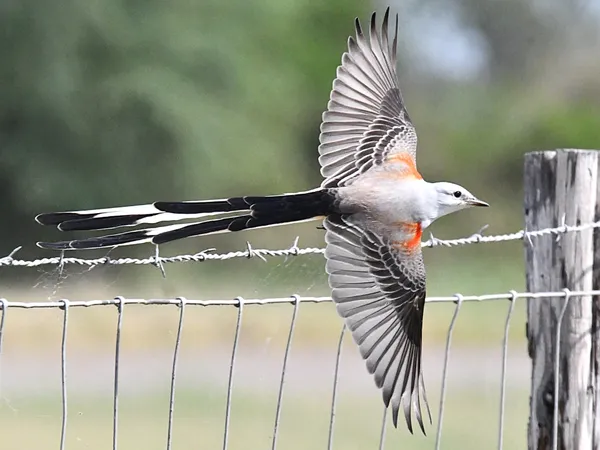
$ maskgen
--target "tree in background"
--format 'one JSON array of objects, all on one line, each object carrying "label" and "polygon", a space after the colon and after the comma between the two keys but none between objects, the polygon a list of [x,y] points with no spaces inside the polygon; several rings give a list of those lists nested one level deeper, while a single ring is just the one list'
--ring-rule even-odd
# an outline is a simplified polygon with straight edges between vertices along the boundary
[{"label": "tree in background", "polygon": [[33,213],[56,208],[85,208],[149,201],[160,198],[196,198],[252,191],[262,193],[275,189],[299,189],[317,181],[319,172],[314,172],[318,127],[339,58],[356,15],[366,15],[359,2],[335,1],[325,3],[264,1],[143,2],[116,0],[94,2],[25,0],[1,5],[0,27],[4,31],[0,91],[0,171],[4,216],[12,218],[0,223],[4,250],[42,236],[43,231],[32,222]]},{"label": "tree in background", "polygon": [[[291,0],[173,2],[120,0],[78,2],[74,0],[9,0],[0,5],[0,28],[3,32],[0,72],[0,186],[5,220],[0,222],[1,252],[44,238],[56,238],[56,234],[35,225],[31,217],[39,211],[120,205],[163,199],[194,199],[248,193],[258,194],[314,187],[319,181],[317,160],[318,128],[337,65],[356,16],[366,19],[372,7],[364,2]],[[520,193],[522,154],[530,150],[563,147],[600,147],[600,95],[597,14],[589,11],[588,2],[497,0],[411,1],[391,6],[400,12],[401,48],[399,76],[411,116],[418,127],[421,147],[418,163],[429,179],[458,179],[494,205],[490,212],[495,232],[521,225]],[[427,60],[421,40],[436,33],[449,42],[461,33],[476,43],[482,62],[478,70],[460,79],[440,71],[435,59],[447,50],[443,47]],[[439,224],[453,234],[475,230],[467,213]],[[436,24],[452,21],[455,33],[445,36]]]}]

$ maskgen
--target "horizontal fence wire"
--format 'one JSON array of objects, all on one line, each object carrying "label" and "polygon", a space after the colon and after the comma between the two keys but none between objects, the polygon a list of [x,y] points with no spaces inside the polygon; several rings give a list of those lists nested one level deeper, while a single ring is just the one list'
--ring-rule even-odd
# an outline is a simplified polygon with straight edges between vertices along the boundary
[{"label": "horizontal fence wire", "polygon": [[[10,301],[0,297],[0,310],[12,308],[37,309],[64,308],[66,303],[70,308],[77,307],[140,305],[180,305],[183,300],[187,306],[238,306],[243,303],[245,305],[259,305],[309,303],[317,303],[332,302],[331,296],[313,297],[294,294],[287,297],[259,298],[249,298],[237,297],[233,299],[198,300],[181,297],[169,298],[155,298],[149,299],[116,297],[112,299],[92,300],[73,300],[63,299],[52,301],[29,301],[25,302],[19,301]],[[512,292],[477,295],[463,295],[458,293],[451,296],[433,296],[425,298],[427,303],[436,303],[479,302],[520,299],[564,298],[568,295],[563,291],[535,292]],[[587,291],[568,291],[569,297],[596,296],[600,295],[600,290],[591,290]]]},{"label": "horizontal fence wire", "polygon": [[[324,248],[302,248],[298,246],[299,238],[297,236],[292,245],[286,249],[254,249],[248,241],[246,250],[235,251],[224,253],[214,253],[214,249],[207,249],[194,254],[186,254],[169,257],[160,256],[157,245],[154,256],[143,258],[113,258],[106,256],[99,258],[89,258],[67,257],[63,251],[60,256],[28,260],[15,259],[15,255],[22,247],[17,247],[7,256],[0,258],[0,266],[29,267],[35,267],[47,265],[57,265],[61,267],[69,264],[87,266],[114,265],[152,265],[161,267],[165,263],[176,263],[218,261],[240,258],[250,258],[257,257],[264,260],[268,257],[285,257],[316,254],[324,254]],[[450,247],[474,244],[493,243],[524,240],[525,239],[531,242],[536,238],[543,236],[554,235],[558,237],[562,234],[577,232],[593,229],[600,228],[600,222],[593,222],[575,226],[563,225],[557,227],[531,231],[527,230],[520,230],[514,233],[486,236],[482,234],[487,226],[468,237],[446,240],[436,238],[431,234],[427,241],[422,242],[422,248],[442,247]]]}]

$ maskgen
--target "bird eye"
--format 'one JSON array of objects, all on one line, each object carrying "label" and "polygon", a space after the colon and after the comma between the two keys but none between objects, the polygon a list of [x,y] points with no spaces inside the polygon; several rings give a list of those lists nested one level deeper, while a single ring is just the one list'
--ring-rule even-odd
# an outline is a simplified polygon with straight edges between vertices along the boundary
[{"label": "bird eye", "polygon": [[462,194],[460,191],[455,191],[453,194],[454,197],[456,198],[460,198]]}]

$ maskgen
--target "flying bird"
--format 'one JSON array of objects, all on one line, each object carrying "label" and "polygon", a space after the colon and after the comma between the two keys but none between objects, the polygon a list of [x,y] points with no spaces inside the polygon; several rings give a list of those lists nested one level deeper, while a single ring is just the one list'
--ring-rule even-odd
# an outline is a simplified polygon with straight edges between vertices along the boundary
[{"label": "flying bird", "polygon": [[[473,206],[489,206],[462,187],[448,182],[426,182],[416,168],[417,135],[404,105],[396,74],[398,27],[397,15],[391,44],[388,35],[389,7],[379,29],[373,12],[368,32],[364,32],[359,20],[355,20],[356,36],[348,38],[348,48],[337,71],[327,108],[322,117],[319,151],[319,160],[324,180],[318,188],[303,192],[268,196],[246,196],[215,200],[164,202],[125,207],[39,214],[36,219],[41,225],[56,225],[61,231],[84,230],[104,230],[142,225],[147,227],[89,238],[37,244],[41,248],[57,250],[93,249],[145,243],[159,244],[194,236],[272,226],[309,220],[324,220],[326,269],[337,313],[343,318],[377,387],[381,389],[385,407],[391,406],[393,422],[396,428],[401,405],[411,434],[413,413],[424,434],[422,402],[431,423],[431,415],[426,396],[421,364],[423,315],[426,295],[426,278],[421,249],[421,238],[424,229],[441,216]],[[179,221],[194,218],[192,223]]]}]

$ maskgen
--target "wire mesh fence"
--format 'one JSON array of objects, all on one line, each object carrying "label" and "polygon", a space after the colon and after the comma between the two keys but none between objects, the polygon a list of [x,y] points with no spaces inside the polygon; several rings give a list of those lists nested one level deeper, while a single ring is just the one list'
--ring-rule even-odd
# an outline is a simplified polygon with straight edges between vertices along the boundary
[{"label": "wire mesh fence", "polygon": [[[173,445],[173,435],[175,403],[178,378],[178,361],[187,310],[196,307],[236,307],[237,311],[228,374],[222,448],[228,449],[231,435],[230,423],[236,382],[236,363],[245,311],[248,306],[257,305],[290,304],[293,308],[280,374],[272,431],[271,448],[278,449],[278,442],[288,363],[293,356],[292,345],[299,311],[302,304],[332,302],[330,297],[310,297],[293,294],[288,297],[216,299],[160,298],[127,298],[119,296],[112,299],[37,301],[21,302],[0,298],[0,397],[2,393],[2,378],[5,330],[12,310],[60,309],[62,313],[62,328],[60,353],[61,381],[60,391],[62,404],[60,438],[60,449],[65,450],[70,416],[69,411],[67,359],[67,339],[70,322],[70,311],[74,308],[92,308],[102,306],[114,306],[117,312],[114,359],[112,409],[112,449],[118,449],[119,433],[120,366],[121,362],[123,319],[130,305],[138,305],[177,308],[179,312],[174,346],[171,361],[166,448],[171,449]],[[427,303],[445,303],[454,305],[454,310],[446,336],[435,444],[437,450],[441,446],[448,386],[448,367],[452,354],[452,336],[462,305],[466,302],[508,301],[510,305],[504,318],[504,327],[502,347],[498,420],[497,449],[504,448],[505,429],[506,377],[508,361],[509,332],[516,301],[525,299],[540,301],[555,298],[565,298],[565,307],[571,298],[600,295],[600,291],[571,291],[565,289],[560,291],[546,292],[510,292],[479,295],[456,294],[449,296],[427,298]],[[299,248],[297,239],[291,248],[282,250],[253,249],[250,245],[243,251],[218,254],[205,251],[194,255],[182,255],[170,258],[163,258],[158,255],[144,259],[112,259],[108,258],[88,259],[73,258],[64,256],[27,261],[14,259],[14,253],[0,260],[0,266],[17,266],[36,267],[42,265],[54,265],[77,264],[91,266],[103,264],[144,264],[161,265],[165,263],[220,260],[236,258],[296,256],[324,252],[318,248]],[[559,227],[494,236],[483,236],[480,232],[466,238],[444,241],[432,237],[422,244],[427,247],[463,245],[527,239],[533,246],[533,238],[555,234],[558,240],[562,234],[579,232],[600,227],[600,222],[574,226],[563,225]],[[332,449],[334,444],[336,412],[339,398],[338,389],[345,331],[342,326],[337,343],[331,393],[331,406],[329,414],[327,449]],[[379,448],[384,449],[386,435],[387,411],[383,410]],[[555,365],[559,365],[560,324],[562,320],[561,314],[557,331]],[[555,395],[554,411],[557,418],[558,404]],[[556,436],[552,446],[556,449]],[[373,396],[378,395],[373,388]],[[558,391],[558,378],[555,387]]]}]

